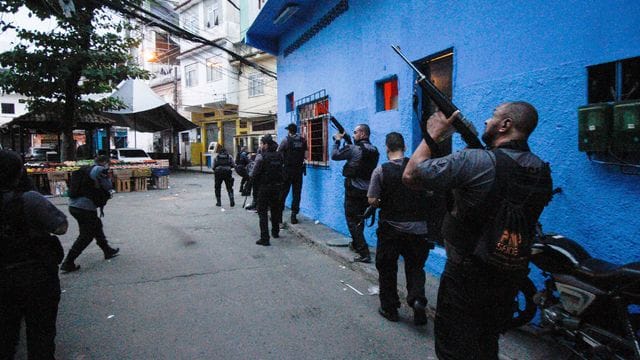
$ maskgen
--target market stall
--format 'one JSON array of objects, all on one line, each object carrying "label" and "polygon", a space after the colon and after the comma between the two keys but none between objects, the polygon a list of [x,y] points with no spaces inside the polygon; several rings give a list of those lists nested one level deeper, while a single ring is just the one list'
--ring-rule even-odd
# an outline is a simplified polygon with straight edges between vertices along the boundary
[{"label": "market stall", "polygon": [[[122,163],[112,160],[109,169],[109,175],[113,182],[117,192],[146,191],[149,189],[168,189],[169,185],[169,160],[152,160],[139,163]],[[27,175],[30,177],[38,191],[46,195],[57,196],[67,196],[69,182],[72,172],[80,168],[81,166],[94,164],[92,160],[81,160],[79,161],[68,161],[61,163],[54,163],[48,162],[41,163],[25,164]]]}]

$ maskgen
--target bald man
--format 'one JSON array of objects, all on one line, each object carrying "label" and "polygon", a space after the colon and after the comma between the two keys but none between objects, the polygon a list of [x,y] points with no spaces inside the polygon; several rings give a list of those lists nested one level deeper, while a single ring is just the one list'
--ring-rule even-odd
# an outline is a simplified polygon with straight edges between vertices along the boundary
[{"label": "bald man", "polygon": [[[528,103],[519,101],[500,104],[487,121],[482,139],[488,145],[488,149],[466,149],[434,160],[431,155],[437,151],[437,142],[453,133],[452,123],[458,112],[447,119],[440,111],[432,115],[427,122],[427,133],[433,140],[428,144],[423,140],[408,163],[403,175],[404,184],[412,188],[453,193],[454,205],[442,224],[448,261],[440,281],[435,322],[436,355],[441,359],[498,359],[498,338],[506,328],[513,314],[513,303],[520,284],[528,275],[528,263],[535,224],[551,196],[552,182],[548,165],[530,151],[527,140],[537,125],[538,117],[536,109]],[[495,229],[503,229],[505,212],[523,220],[516,231],[506,230],[497,237]]]}]

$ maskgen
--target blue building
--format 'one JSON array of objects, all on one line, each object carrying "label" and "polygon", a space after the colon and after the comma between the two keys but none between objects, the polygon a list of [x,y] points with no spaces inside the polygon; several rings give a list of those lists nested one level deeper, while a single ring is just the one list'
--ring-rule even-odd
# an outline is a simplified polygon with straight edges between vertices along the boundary
[{"label": "blue building", "polygon": [[[530,141],[532,150],[551,163],[555,186],[562,189],[542,215],[541,220],[546,230],[561,233],[580,242],[593,255],[620,263],[640,260],[640,179],[637,166],[606,165],[602,162],[637,165],[639,158],[633,146],[611,153],[598,149],[589,156],[578,148],[579,141],[590,144],[602,134],[597,115],[582,123],[585,136],[579,138],[579,108],[588,104],[640,99],[640,4],[637,0],[603,1],[544,1],[540,2],[471,0],[442,2],[430,0],[325,0],[269,0],[247,33],[248,44],[278,56],[278,137],[285,136],[284,126],[293,121],[301,126],[312,145],[300,212],[348,235],[343,213],[343,162],[330,161],[332,130],[326,115],[328,111],[350,129],[362,121],[372,128],[372,142],[384,153],[384,135],[391,131],[401,131],[410,146],[408,156],[421,139],[417,120],[429,105],[415,85],[415,74],[391,49],[391,44],[398,44],[410,60],[430,76],[439,88],[448,94],[481,132],[496,105],[509,100],[526,100],[539,110],[540,122]],[[625,118],[628,135],[601,135],[612,144],[639,141],[637,112],[635,117]],[[440,273],[442,251],[429,258],[428,271]],[[452,146],[454,152],[464,145],[455,135]],[[370,228],[366,237],[371,246],[377,239]],[[592,114],[604,111],[596,106]]]}]

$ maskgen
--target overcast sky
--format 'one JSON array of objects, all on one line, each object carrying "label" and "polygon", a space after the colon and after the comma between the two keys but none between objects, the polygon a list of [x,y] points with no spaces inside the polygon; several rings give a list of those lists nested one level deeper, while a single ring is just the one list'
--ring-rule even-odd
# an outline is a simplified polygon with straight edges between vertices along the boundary
[{"label": "overcast sky", "polygon": [[[28,16],[28,11],[23,7],[17,14],[3,13],[0,15],[3,20],[13,22],[19,27],[23,27],[29,29],[46,30],[51,29],[56,26],[56,21],[51,19],[43,21],[34,16],[30,18]],[[0,35],[0,53],[11,49],[18,40],[13,30],[8,30]]]}]

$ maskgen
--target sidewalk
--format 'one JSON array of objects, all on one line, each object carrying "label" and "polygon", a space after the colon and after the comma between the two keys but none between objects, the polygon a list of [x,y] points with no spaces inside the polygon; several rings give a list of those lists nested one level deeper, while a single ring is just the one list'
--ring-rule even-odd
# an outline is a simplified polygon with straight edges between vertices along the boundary
[{"label": "sidewalk", "polygon": [[[327,241],[343,243],[348,243],[350,239],[326,226],[318,223],[317,225],[313,219],[298,215],[299,223],[295,225],[287,224],[287,229],[325,254],[333,258],[348,268],[361,273],[368,279],[377,284],[378,274],[374,264],[352,263],[352,259],[355,254],[346,247],[327,246]],[[528,325],[519,329],[513,329],[500,338],[500,359],[523,359],[564,359],[570,357],[570,352],[551,340],[537,336],[535,327]],[[431,319],[431,325],[435,312],[436,302],[439,279],[427,273],[425,286],[427,298],[429,302],[429,315]],[[399,263],[398,272],[398,289],[403,302],[406,295],[406,283],[403,266]],[[291,212],[287,208],[283,215],[283,219],[288,220]],[[372,248],[372,259],[375,259],[375,249]],[[440,248],[434,251],[442,251]],[[375,312],[376,308],[371,310]]]}]

